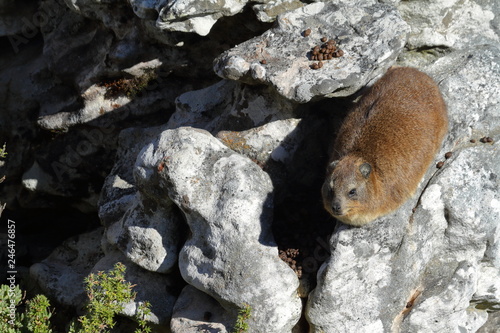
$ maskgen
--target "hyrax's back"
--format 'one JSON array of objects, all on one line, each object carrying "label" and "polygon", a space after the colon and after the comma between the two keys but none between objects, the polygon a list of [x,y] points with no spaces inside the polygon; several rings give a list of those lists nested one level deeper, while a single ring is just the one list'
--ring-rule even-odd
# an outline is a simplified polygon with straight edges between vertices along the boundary
[{"label": "hyrax's back", "polygon": [[346,118],[341,128],[334,148],[337,155],[333,158],[338,160],[348,155],[360,157],[373,167],[372,190],[373,200],[379,202],[380,216],[396,208],[412,195],[440,147],[447,130],[448,121],[446,107],[436,83],[427,75],[413,68],[400,67],[391,69],[378,81],[372,86]]}]

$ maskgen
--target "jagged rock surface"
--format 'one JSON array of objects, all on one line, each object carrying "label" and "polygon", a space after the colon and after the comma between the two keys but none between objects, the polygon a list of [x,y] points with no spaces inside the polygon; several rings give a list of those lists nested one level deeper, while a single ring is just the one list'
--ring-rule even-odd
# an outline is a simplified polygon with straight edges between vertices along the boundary
[{"label": "jagged rock surface", "polygon": [[119,150],[117,154],[118,160],[109,176],[107,177],[100,202],[100,217],[106,227],[106,240],[118,249],[132,262],[149,271],[165,273],[171,271],[177,261],[182,232],[182,218],[174,205],[170,200],[166,199],[167,193],[157,187],[156,179],[150,179],[139,176],[134,179],[130,165],[134,164],[138,154],[143,147],[161,133],[162,128],[150,128],[146,130],[136,129],[130,129],[122,132]]},{"label": "jagged rock surface", "polygon": [[462,1],[452,0],[445,5],[439,2],[418,1],[401,1],[396,5],[404,20],[412,26],[412,30],[409,34],[407,47],[411,49],[435,47],[440,48],[460,48],[472,45],[491,44],[489,43],[497,44],[499,41],[499,24],[500,20],[498,16],[500,5],[497,1],[476,1],[472,0]]},{"label": "jagged rock surface", "polygon": [[[173,314],[170,327],[173,332],[191,332],[200,329],[211,330],[222,333],[227,333],[231,332],[230,328],[234,322],[221,305],[214,299],[205,293],[187,284],[180,294],[173,310]],[[193,304],[198,304],[198,306],[193,306]]]},{"label": "jagged rock surface", "polygon": [[86,301],[86,297],[83,282],[84,278],[91,273],[93,266],[105,255],[99,246],[100,244],[103,231],[101,228],[94,231],[71,238],[66,241],[53,252],[50,256],[40,263],[31,266],[30,273],[33,278],[42,288],[46,294],[61,304],[78,308],[82,308]]},{"label": "jagged rock surface", "polygon": [[260,126],[276,120],[292,118],[296,114],[297,104],[285,98],[276,95],[272,89],[266,87],[248,86],[238,82],[227,80],[223,80],[204,89],[188,92],[181,95],[176,99],[176,111],[172,116],[167,124],[168,128],[177,128],[183,126],[202,128],[214,134],[222,130],[241,131]]},{"label": "jagged rock surface", "polygon": [[[321,97],[348,96],[355,92],[393,65],[405,43],[408,27],[393,6],[381,4],[374,4],[367,6],[351,6],[343,3],[337,4],[330,2],[317,2],[279,16],[276,21],[276,26],[263,34],[237,46],[219,56],[214,65],[215,72],[221,77],[250,83],[271,85],[282,95],[289,99],[302,103]],[[321,37],[336,39],[340,47],[344,52],[344,56],[325,61],[322,68],[315,70],[311,69],[311,49],[321,44]],[[306,29],[312,29],[309,36],[303,36]]]},{"label": "jagged rock surface", "polygon": [[268,175],[249,159],[232,151],[207,132],[189,128],[164,131],[158,139],[144,148],[138,158],[136,173],[142,177],[159,177],[159,181],[168,191],[170,199],[183,211],[191,232],[179,255],[179,267],[184,280],[218,300],[235,319],[239,308],[247,304],[253,309],[249,324],[254,332],[288,332],[300,318],[300,301],[297,294],[298,280],[294,273],[278,257],[278,252],[271,233],[272,209],[272,186]]}]

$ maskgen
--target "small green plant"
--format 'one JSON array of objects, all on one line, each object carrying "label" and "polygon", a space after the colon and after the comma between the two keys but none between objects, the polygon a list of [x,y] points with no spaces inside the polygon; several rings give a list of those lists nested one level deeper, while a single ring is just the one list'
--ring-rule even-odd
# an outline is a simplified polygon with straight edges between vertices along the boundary
[{"label": "small green plant", "polygon": [[15,333],[19,332],[22,327],[22,321],[24,317],[17,311],[17,308],[20,304],[22,300],[22,293],[20,289],[17,285],[12,288],[7,285],[1,285],[0,290],[0,332],[11,333]]},{"label": "small green plant", "polygon": [[[114,327],[115,323],[114,317],[124,309],[122,305],[135,299],[136,293],[132,291],[133,285],[125,280],[124,276],[126,268],[122,263],[116,263],[113,270],[107,273],[101,271],[95,274],[90,274],[85,280],[87,294],[89,298],[89,302],[87,306],[87,313],[79,318],[77,323],[73,322],[70,328],[70,333],[94,333],[107,332]],[[146,333],[151,331],[145,319],[151,313],[149,303],[145,302],[139,307],[138,318],[139,327],[135,333]]]},{"label": "small green plant", "polygon": [[5,333],[53,333],[49,326],[49,319],[52,314],[49,310],[50,304],[47,298],[43,295],[38,295],[30,301],[26,301],[26,308],[25,313],[20,313],[19,308],[23,299],[21,289],[16,285],[11,287],[3,284],[0,288],[0,332]]},{"label": "small green plant", "polygon": [[151,305],[150,303],[146,301],[147,302],[142,302],[139,304],[137,318],[136,317],[139,326],[134,333],[149,333],[151,332],[151,328],[148,324],[146,320],[146,319],[151,313],[151,308],[150,310]]},{"label": "small green plant", "polygon": [[248,323],[247,322],[248,320],[251,316],[251,309],[250,305],[246,304],[245,303],[243,307],[239,310],[237,319],[234,328],[234,333],[243,333],[248,331],[249,327]]},{"label": "small green plant", "polygon": [[[85,280],[85,285],[88,298],[87,313],[71,323],[68,333],[100,333],[109,332],[115,325],[115,316],[123,310],[123,305],[135,299],[136,293],[132,291],[133,285],[124,279],[126,267],[121,263],[116,263],[112,271],[90,274]],[[21,312],[23,296],[18,285],[1,285],[0,290],[0,333],[52,333],[50,326],[50,319],[52,315],[49,300],[43,295],[37,295],[32,300],[26,301],[26,307],[24,313]],[[151,306],[149,302],[141,302],[138,307],[136,319],[138,326],[134,333],[151,333],[151,328],[146,319],[151,313]]]},{"label": "small green plant", "polygon": [[31,300],[27,302],[27,307],[25,315],[26,324],[25,325],[29,332],[36,333],[53,333],[49,326],[50,322],[49,320],[52,314],[49,310],[50,304],[48,299],[43,295],[37,295]]},{"label": "small green plant", "polygon": [[7,155],[6,147],[6,143],[5,142],[2,148],[0,148],[0,158],[5,158]]},{"label": "small green plant", "polygon": [[[6,144],[5,142],[2,148],[0,148],[0,158],[6,158],[7,154],[6,148]],[[0,183],[2,183],[5,179],[6,178],[5,175],[1,177],[0,178]],[[0,208],[0,215],[2,210],[3,210],[1,206]]]}]

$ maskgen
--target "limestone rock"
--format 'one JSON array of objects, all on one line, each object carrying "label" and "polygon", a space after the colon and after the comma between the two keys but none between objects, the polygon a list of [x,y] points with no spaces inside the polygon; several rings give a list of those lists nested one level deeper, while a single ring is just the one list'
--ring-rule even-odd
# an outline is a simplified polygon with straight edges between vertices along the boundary
[{"label": "limestone rock", "polygon": [[248,1],[245,0],[227,1],[207,1],[185,0],[180,0],[172,3],[162,8],[157,24],[161,29],[173,31],[194,32],[202,36],[206,36],[212,27],[220,17],[233,15],[241,11]]},{"label": "limestone rock", "polygon": [[[207,330],[212,330],[221,333],[227,333],[232,332],[232,328],[233,324],[227,313],[217,301],[205,293],[189,285],[187,285],[182,291],[177,300],[174,307],[172,319],[170,327],[173,333],[183,333],[198,332],[202,329]],[[197,303],[197,307],[192,305]]]},{"label": "limestone rock", "polygon": [[181,217],[174,204],[168,198],[166,190],[158,186],[157,179],[149,177],[141,177],[134,179],[130,165],[134,165],[137,155],[142,147],[159,134],[162,128],[151,128],[147,130],[131,129],[122,132],[118,154],[118,160],[106,181],[100,201],[100,217],[106,226],[106,240],[118,249],[132,262],[149,271],[165,273],[171,271],[177,261],[179,246],[182,239]]},{"label": "limestone rock", "polygon": [[82,307],[86,301],[86,296],[83,282],[85,277],[90,273],[92,268],[104,255],[100,247],[101,238],[104,230],[101,228],[92,232],[74,237],[67,240],[60,246],[47,258],[40,263],[33,264],[30,269],[30,274],[42,289],[46,295],[54,299],[61,304],[78,308]]},{"label": "limestone rock", "polygon": [[412,49],[421,48],[438,48],[449,47],[457,49],[473,45],[490,44],[498,44],[500,39],[499,34],[499,20],[498,15],[500,8],[498,1],[477,1],[473,0],[461,1],[454,0],[446,3],[440,2],[419,1],[402,1],[398,3],[397,7],[403,18],[412,28],[408,38],[408,47]]},{"label": "limestone rock", "polygon": [[302,133],[293,133],[297,128],[301,119],[289,119],[287,120],[277,121],[271,122],[265,125],[241,132],[231,131],[221,131],[216,136],[226,145],[233,150],[249,157],[260,165],[263,165],[271,159],[274,161],[285,163],[291,159],[300,141],[303,137]]},{"label": "limestone rock", "polygon": [[263,22],[271,22],[275,20],[277,16],[288,11],[294,10],[305,5],[301,1],[295,0],[272,0],[270,1],[264,1],[253,6],[253,9],[258,19]]},{"label": "limestone rock", "polygon": [[238,308],[247,303],[252,309],[252,316],[248,324],[256,331],[277,332],[289,332],[299,318],[301,305],[297,293],[298,281],[296,276],[279,257],[270,229],[272,209],[272,186],[269,177],[254,163],[247,158],[235,153],[205,131],[188,128],[164,131],[158,139],[144,148],[138,158],[136,169],[137,175],[159,174],[161,183],[167,184],[169,196],[184,213],[191,232],[179,255],[179,267],[185,281],[216,299],[230,315],[236,318]]},{"label": "limestone rock", "polygon": [[488,319],[487,323],[480,328],[477,332],[478,333],[495,333],[498,331],[498,327],[500,327],[500,310],[496,312],[490,313]]},{"label": "limestone rock", "polygon": [[[203,36],[207,36],[218,19],[225,16],[232,16],[240,12],[251,2],[247,0],[225,1],[208,1],[186,0],[180,0],[165,4],[161,1],[158,20],[155,25],[160,29],[168,31],[193,32]],[[263,0],[252,6],[258,19],[263,22],[272,22],[278,14],[303,6],[301,2],[297,0]],[[146,10],[151,11],[153,5],[148,1],[133,1],[141,4],[140,10],[134,5],[134,10],[139,16],[144,17]],[[155,4],[155,8],[158,8],[158,4]]]},{"label": "limestone rock", "polygon": [[[500,157],[499,151],[494,147],[486,145],[467,148],[463,149],[437,177],[423,194],[421,201],[422,206],[417,208],[415,221],[420,221],[424,218],[430,218],[432,223],[441,227],[436,230],[442,241],[441,246],[437,245],[434,253],[428,265],[422,283],[422,294],[400,327],[402,331],[412,330],[445,331],[461,329],[473,333],[486,321],[487,313],[474,309],[474,303],[489,303],[488,309],[492,311],[497,310],[500,305],[499,295],[491,292],[497,285],[500,278],[498,229],[500,231],[500,197],[495,189],[499,184],[497,176],[500,172],[500,167],[492,161]],[[457,192],[451,184],[458,186],[465,181],[469,190]],[[419,216],[422,209],[427,211],[424,216]],[[484,304],[477,309],[485,310]]]},{"label": "limestone rock", "polygon": [[[218,75],[224,78],[250,83],[271,85],[282,95],[289,99],[302,103],[322,97],[347,96],[355,92],[386,70],[393,64],[404,45],[408,27],[393,6],[382,4],[374,4],[366,6],[351,6],[344,3],[318,2],[281,15],[276,20],[276,26],[263,34],[245,42],[219,56],[214,63],[214,69]],[[323,67],[317,70],[311,69],[311,48],[321,44],[321,37],[337,39],[338,45],[344,52],[344,56],[325,61]],[[305,38],[302,33],[307,29],[311,29],[311,34]],[[267,64],[261,64],[262,59]]]},{"label": "limestone rock", "polygon": [[294,117],[297,105],[278,95],[271,89],[267,87],[261,87],[249,86],[241,83],[228,80],[223,80],[204,89],[188,92],[181,95],[176,99],[176,111],[172,116],[167,124],[168,128],[172,129],[184,126],[190,126],[204,129],[214,134],[222,130],[241,131],[260,126],[272,121]]}]

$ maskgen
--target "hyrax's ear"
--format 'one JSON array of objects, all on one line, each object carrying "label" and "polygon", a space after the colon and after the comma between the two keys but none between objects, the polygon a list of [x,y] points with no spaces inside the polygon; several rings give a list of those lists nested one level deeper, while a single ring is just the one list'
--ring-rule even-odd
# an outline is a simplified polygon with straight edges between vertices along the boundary
[{"label": "hyrax's ear", "polygon": [[372,168],[370,164],[365,162],[359,166],[359,170],[363,176],[364,178],[368,178],[369,174],[370,175]]},{"label": "hyrax's ear", "polygon": [[328,166],[327,167],[327,173],[329,173],[333,172],[333,171],[339,162],[339,160],[335,160],[335,161],[330,162]]}]

